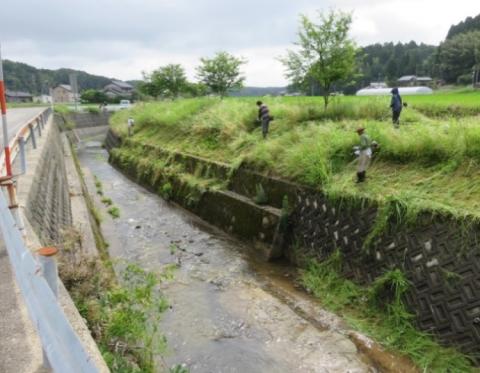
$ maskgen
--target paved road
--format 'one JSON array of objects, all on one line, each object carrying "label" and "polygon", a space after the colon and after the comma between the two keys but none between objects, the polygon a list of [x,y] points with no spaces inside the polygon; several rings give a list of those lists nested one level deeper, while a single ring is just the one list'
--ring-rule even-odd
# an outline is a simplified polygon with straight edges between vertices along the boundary
[{"label": "paved road", "polygon": [[[23,126],[31,119],[37,115],[45,109],[45,107],[36,107],[32,108],[20,108],[8,109],[7,114],[7,119],[9,136],[10,140],[17,132]],[[4,143],[3,135],[3,131],[4,130],[0,129],[0,146],[3,150],[3,141]],[[0,125],[1,128],[1,122]]]}]

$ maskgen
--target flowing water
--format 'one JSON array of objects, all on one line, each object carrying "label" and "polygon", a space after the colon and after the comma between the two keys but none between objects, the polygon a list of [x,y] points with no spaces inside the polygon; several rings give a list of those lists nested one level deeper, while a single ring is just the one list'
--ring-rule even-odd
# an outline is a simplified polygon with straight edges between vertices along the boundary
[{"label": "flowing water", "polygon": [[[264,263],[254,260],[248,245],[231,238],[180,208],[168,203],[131,181],[107,163],[107,152],[101,148],[99,142],[88,142],[79,148],[79,159],[86,172],[93,174],[102,182],[104,194],[120,209],[120,218],[113,220],[106,218],[103,228],[112,258],[129,260],[148,270],[159,270],[172,263],[177,265],[173,280],[163,283],[163,291],[171,307],[164,315],[160,328],[167,338],[168,348],[163,358],[167,365],[184,364],[193,372],[371,372],[375,370],[357,350],[354,344],[336,326],[338,320],[324,310],[311,298],[293,285],[294,270],[286,263]],[[321,326],[330,323],[332,327],[327,329]]]}]

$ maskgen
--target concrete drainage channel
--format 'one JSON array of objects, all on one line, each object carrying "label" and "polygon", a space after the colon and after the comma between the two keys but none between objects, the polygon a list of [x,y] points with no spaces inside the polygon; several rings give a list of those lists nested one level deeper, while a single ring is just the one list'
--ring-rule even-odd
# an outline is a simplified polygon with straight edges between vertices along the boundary
[{"label": "concrete drainage channel", "polygon": [[[112,220],[104,210],[102,227],[112,258],[132,261],[149,270],[158,270],[173,264],[178,268],[172,281],[164,282],[163,289],[172,307],[162,322],[161,329],[168,339],[168,352],[164,358],[167,365],[183,362],[194,372],[231,371],[267,372],[272,371],[331,371],[336,372],[417,371],[410,362],[385,352],[370,340],[353,332],[336,316],[323,310],[317,301],[297,287],[292,280],[297,276],[294,268],[286,262],[267,263],[258,259],[259,246],[263,255],[271,253],[264,244],[239,242],[182,209],[145,190],[116,170],[107,162],[108,154],[102,147],[102,135],[98,129],[84,129],[76,132],[80,141],[78,154],[91,194],[95,195],[94,174],[120,211],[120,218]],[[279,207],[271,207],[278,219],[280,215]],[[280,205],[283,194],[279,191],[276,206]],[[245,205],[253,204],[245,197]],[[271,229],[270,240],[276,231]],[[98,196],[97,205],[101,205]]]},{"label": "concrete drainage channel", "polygon": [[100,147],[101,143],[87,142],[81,146],[78,155],[92,193],[95,193],[93,175],[102,183],[106,192],[120,210],[120,218],[112,220],[104,213],[103,230],[112,259],[122,259],[135,262],[144,268],[155,271],[171,264],[177,265],[173,280],[164,283],[163,290],[172,307],[164,317],[161,327],[167,338],[168,348],[165,359],[168,365],[179,362],[185,363],[192,372],[246,371],[251,372],[292,372],[296,371],[367,372],[375,371],[366,356],[358,352],[356,346],[341,330],[325,329],[308,321],[292,308],[311,307],[311,311],[323,326],[335,319],[337,329],[340,322],[311,301],[290,298],[290,304],[276,295],[272,289],[284,286],[275,279],[293,275],[290,267],[252,261],[248,253],[252,248],[229,237],[181,209],[168,203],[129,180],[108,163],[108,154]]}]

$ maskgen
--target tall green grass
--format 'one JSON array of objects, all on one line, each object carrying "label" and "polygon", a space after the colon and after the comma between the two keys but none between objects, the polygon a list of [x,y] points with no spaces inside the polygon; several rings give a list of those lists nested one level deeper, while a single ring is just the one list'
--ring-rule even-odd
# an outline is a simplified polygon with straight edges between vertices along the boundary
[{"label": "tall green grass", "polygon": [[[360,192],[370,198],[379,199],[405,192],[414,193],[417,188],[419,198],[411,198],[409,202],[434,205],[436,203],[449,207],[461,206],[457,210],[464,212],[463,206],[467,205],[472,212],[480,206],[476,201],[472,206],[469,201],[480,200],[480,191],[475,185],[479,184],[478,165],[480,161],[480,131],[476,117],[431,119],[411,108],[406,109],[402,115],[401,129],[394,129],[390,122],[389,97],[337,97],[328,110],[324,110],[319,98],[286,97],[264,99],[275,117],[267,141],[262,140],[261,130],[256,120],[257,111],[254,98],[233,98],[222,100],[211,98],[179,100],[145,104],[137,106],[130,111],[118,112],[112,119],[112,125],[115,131],[125,134],[127,117],[131,114],[136,121],[135,135],[129,141],[134,146],[152,145],[168,150],[185,152],[232,164],[246,163],[251,167],[261,171],[282,176],[314,187],[354,194]],[[352,148],[359,141],[354,129],[365,126],[370,137],[380,143],[380,149],[369,173],[368,186],[359,188],[353,185],[355,161]],[[384,176],[380,174],[383,169],[395,183],[395,191],[390,188]],[[462,94],[440,95],[448,102]],[[464,174],[472,179],[472,186],[466,187]],[[414,98],[419,101],[433,102],[434,95],[427,98]],[[442,182],[449,186],[453,192],[449,194],[445,192]],[[460,196],[465,197],[467,202],[455,200]],[[435,186],[440,192],[430,190],[429,185]],[[410,180],[401,175],[409,175]]]},{"label": "tall green grass", "polygon": [[388,271],[374,281],[370,287],[361,287],[346,279],[342,276],[343,259],[340,251],[336,250],[332,255],[321,263],[311,260],[303,272],[301,280],[304,286],[320,299],[322,305],[342,315],[352,327],[370,336],[387,348],[404,354],[409,357],[425,372],[473,372],[474,368],[466,357],[452,349],[442,347],[435,342],[431,336],[416,329],[412,322],[412,317],[407,311],[402,300],[409,287],[409,283],[404,274],[398,269]]}]

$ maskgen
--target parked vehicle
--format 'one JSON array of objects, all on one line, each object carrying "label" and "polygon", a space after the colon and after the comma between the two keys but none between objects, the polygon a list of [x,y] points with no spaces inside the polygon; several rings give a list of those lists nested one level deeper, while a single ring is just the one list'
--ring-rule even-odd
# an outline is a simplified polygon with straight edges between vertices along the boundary
[{"label": "parked vehicle", "polygon": [[128,109],[131,105],[131,104],[130,100],[121,100],[119,104],[121,110],[122,109]]}]

